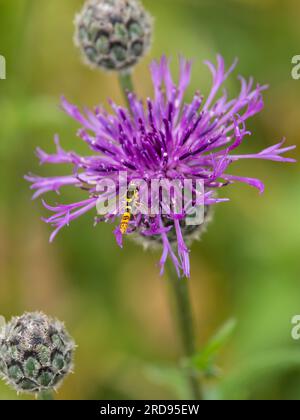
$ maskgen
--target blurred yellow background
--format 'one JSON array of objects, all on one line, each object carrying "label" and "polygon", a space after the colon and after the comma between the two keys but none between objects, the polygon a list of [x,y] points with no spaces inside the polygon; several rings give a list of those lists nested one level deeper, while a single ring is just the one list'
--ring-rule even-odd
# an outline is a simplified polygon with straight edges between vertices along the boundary
[{"label": "blurred yellow background", "polygon": [[[48,213],[39,201],[32,202],[29,187],[23,177],[25,173],[56,174],[59,168],[39,167],[34,152],[37,145],[50,152],[54,150],[53,135],[59,133],[64,148],[86,152],[86,146],[75,137],[78,126],[59,109],[61,94],[80,106],[106,103],[108,97],[123,104],[116,75],[92,71],[83,65],[72,41],[74,14],[81,9],[83,1],[0,0],[0,53],[7,59],[7,80],[0,82],[0,175],[0,314],[7,318],[31,310],[41,310],[64,321],[77,343],[75,374],[70,376],[59,391],[57,399],[159,399],[184,397],[184,391],[176,377],[168,384],[181,351],[169,306],[169,292],[166,279],[159,277],[159,253],[146,253],[128,240],[123,251],[116,245],[111,226],[103,225],[93,228],[93,214],[84,216],[62,231],[51,246],[48,242],[50,228],[39,219]],[[258,161],[243,162],[235,165],[235,173],[260,178],[266,183],[266,193],[261,196],[252,188],[234,185],[223,192],[232,202],[217,205],[214,221],[200,243],[193,245],[191,254],[192,276],[190,283],[196,322],[197,342],[199,349],[219,326],[232,316],[239,321],[233,338],[220,355],[221,376],[219,380],[206,380],[210,398],[281,399],[300,399],[300,343],[291,340],[291,318],[300,312],[300,202],[298,165]],[[292,57],[300,52],[299,0],[144,0],[144,4],[155,17],[155,38],[151,53],[136,69],[134,76],[137,92],[144,98],[152,93],[148,64],[164,53],[173,57],[172,67],[177,71],[177,57],[179,53],[194,60],[193,77],[188,96],[198,89],[207,94],[211,82],[210,75],[203,63],[204,59],[214,60],[217,53],[221,53],[229,66],[235,57],[239,58],[239,67],[227,84],[232,96],[239,90],[237,75],[254,76],[256,81],[271,84],[265,95],[265,110],[248,125],[253,132],[243,150],[259,151],[286,136],[288,144],[299,144],[300,117],[299,112],[300,82],[291,79]],[[16,398],[15,393],[0,382],[0,399]],[[62,202],[68,202],[82,194],[66,188],[62,197]],[[58,198],[50,193],[46,201],[54,203]],[[297,158],[298,150],[292,156]]]}]

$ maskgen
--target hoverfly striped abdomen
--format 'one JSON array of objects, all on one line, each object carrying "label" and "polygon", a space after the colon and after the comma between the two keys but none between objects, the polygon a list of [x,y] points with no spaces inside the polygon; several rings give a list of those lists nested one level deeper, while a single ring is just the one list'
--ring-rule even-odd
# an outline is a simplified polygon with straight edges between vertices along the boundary
[{"label": "hoverfly striped abdomen", "polygon": [[129,224],[133,212],[133,208],[136,204],[139,197],[138,189],[134,186],[131,185],[129,189],[127,190],[125,211],[123,215],[122,216],[120,224],[120,231],[122,235],[126,234],[128,229]]}]

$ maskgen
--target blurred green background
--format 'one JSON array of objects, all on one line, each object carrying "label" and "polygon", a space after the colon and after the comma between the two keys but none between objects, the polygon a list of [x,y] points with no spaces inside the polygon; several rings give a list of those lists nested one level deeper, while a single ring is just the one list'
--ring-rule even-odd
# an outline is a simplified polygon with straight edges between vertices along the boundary
[{"label": "blurred green background", "polygon": [[[124,250],[119,249],[112,234],[112,226],[100,225],[94,229],[91,214],[84,216],[62,231],[52,246],[48,242],[50,228],[39,219],[47,213],[39,201],[32,203],[28,184],[22,179],[25,173],[57,174],[57,168],[39,167],[34,152],[36,145],[53,152],[53,135],[59,132],[64,148],[86,151],[75,135],[78,125],[59,110],[59,98],[63,93],[71,102],[91,106],[106,102],[107,96],[124,103],[115,75],[91,71],[83,65],[72,42],[74,14],[82,7],[83,1],[0,0],[0,53],[7,59],[7,80],[0,82],[0,200],[0,313],[7,318],[31,310],[40,310],[64,320],[77,343],[75,374],[70,376],[59,391],[57,399],[159,399],[184,397],[184,390],[173,369],[181,352],[169,304],[170,296],[166,279],[159,277],[157,264],[160,254],[146,253],[128,240]],[[300,312],[300,202],[298,165],[258,161],[235,164],[235,173],[262,178],[266,184],[266,193],[260,197],[253,188],[234,186],[223,192],[232,202],[216,206],[214,221],[201,241],[192,247],[192,277],[190,284],[196,320],[197,344],[200,349],[218,327],[231,317],[238,319],[237,331],[218,357],[218,364],[221,368],[219,380],[206,379],[209,398],[246,399],[300,399],[300,343],[291,340],[291,318]],[[144,4],[155,17],[156,23],[154,44],[150,55],[136,69],[134,76],[139,96],[151,95],[151,84],[147,67],[151,59],[165,53],[173,57],[173,66],[176,73],[179,52],[194,60],[193,77],[188,96],[198,89],[207,94],[211,81],[209,71],[202,63],[204,59],[214,60],[217,51],[224,56],[228,65],[239,56],[239,68],[228,82],[229,91],[234,95],[240,87],[235,75],[254,76],[257,81],[271,83],[265,95],[265,110],[249,124],[254,133],[243,150],[259,151],[286,136],[289,144],[299,144],[300,119],[299,114],[300,82],[291,78],[291,57],[300,53],[299,0],[144,0]],[[16,399],[15,393],[0,382],[0,399]],[[61,201],[68,202],[74,199],[74,190],[65,188]],[[56,202],[57,196],[48,194],[47,202]]]}]

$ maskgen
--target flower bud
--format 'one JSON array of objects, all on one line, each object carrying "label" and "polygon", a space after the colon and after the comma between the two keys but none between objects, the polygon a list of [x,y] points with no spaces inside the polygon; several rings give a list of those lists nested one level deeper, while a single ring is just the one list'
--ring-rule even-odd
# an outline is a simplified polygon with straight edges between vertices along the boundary
[{"label": "flower bud", "polygon": [[43,314],[38,312],[26,313],[19,317],[14,317],[5,327],[2,331],[0,339],[0,374],[4,380],[18,392],[38,393],[58,388],[65,376],[71,371],[73,363],[72,362],[75,345],[62,323],[56,319],[52,319]]},{"label": "flower bud", "polygon": [[[213,211],[211,206],[205,206],[204,211],[204,221],[200,224],[191,225],[187,224],[185,219],[180,220],[180,226],[183,238],[187,246],[189,246],[196,240],[200,240],[202,236],[206,231],[208,224],[212,221],[213,215]],[[146,236],[141,233],[145,228],[142,224],[132,237],[135,242],[141,245],[146,249],[157,249],[162,247],[163,243],[161,235]],[[166,217],[162,216],[162,220],[165,228],[171,228],[167,233],[168,240],[172,246],[176,246],[177,242],[177,236],[175,227],[174,222],[170,219]]]},{"label": "flower bud", "polygon": [[152,32],[152,18],[145,10],[138,0],[88,0],[84,6],[80,14],[77,15],[75,22],[76,29],[75,38],[75,43],[81,50],[87,64],[95,68],[101,68],[107,70],[124,71],[128,71],[143,57],[150,47]]}]

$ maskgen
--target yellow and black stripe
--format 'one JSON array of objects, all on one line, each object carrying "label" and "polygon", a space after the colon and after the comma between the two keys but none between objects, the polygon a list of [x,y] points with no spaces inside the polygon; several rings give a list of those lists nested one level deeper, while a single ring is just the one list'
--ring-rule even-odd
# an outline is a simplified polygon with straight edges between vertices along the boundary
[{"label": "yellow and black stripe", "polygon": [[138,193],[137,189],[132,189],[134,190],[129,190],[127,191],[125,212],[122,216],[122,218],[120,224],[120,231],[122,235],[126,234],[127,232],[132,213],[133,209],[134,199],[135,201],[138,197]]}]

